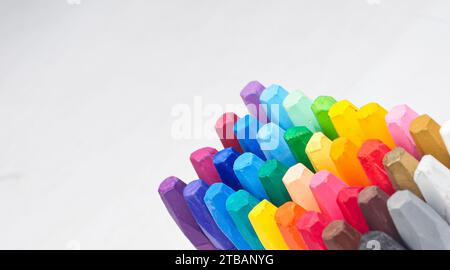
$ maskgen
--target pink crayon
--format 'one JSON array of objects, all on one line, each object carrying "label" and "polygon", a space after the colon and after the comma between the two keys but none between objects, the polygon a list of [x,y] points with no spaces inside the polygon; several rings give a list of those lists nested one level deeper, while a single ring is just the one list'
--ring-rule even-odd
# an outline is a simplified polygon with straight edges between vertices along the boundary
[{"label": "pink crayon", "polygon": [[409,127],[411,122],[419,115],[406,105],[399,105],[394,107],[390,110],[386,116],[386,123],[396,145],[403,148],[417,159],[421,159],[421,155],[417,149],[413,139],[409,131]]},{"label": "pink crayon", "polygon": [[191,163],[199,178],[205,181],[209,185],[222,181],[213,163],[213,159],[214,155],[218,152],[215,148],[209,147],[205,147],[199,149],[195,151],[190,155],[190,159]]},{"label": "pink crayon", "polygon": [[215,129],[224,148],[233,147],[237,151],[241,153],[244,152],[234,132],[234,126],[239,119],[237,115],[231,112],[228,112],[219,117],[215,125]]},{"label": "pink crayon", "polygon": [[344,217],[338,204],[337,203],[337,198],[340,191],[344,188],[349,186],[346,184],[333,174],[326,170],[322,170],[313,175],[310,185],[311,190],[323,214],[332,220],[343,220]]}]

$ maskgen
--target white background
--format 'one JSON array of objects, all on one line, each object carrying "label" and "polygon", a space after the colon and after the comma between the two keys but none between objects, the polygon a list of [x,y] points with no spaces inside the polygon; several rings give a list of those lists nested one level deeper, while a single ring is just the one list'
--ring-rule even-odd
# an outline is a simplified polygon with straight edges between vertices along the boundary
[{"label": "white background", "polygon": [[189,153],[201,146],[221,146],[216,138],[199,138],[176,140],[170,134],[174,119],[170,111],[177,102],[192,105],[194,96],[201,96],[205,104],[213,103],[221,105],[240,103],[239,91],[249,80],[259,79],[263,84],[278,83],[290,90],[301,89],[312,98],[322,94],[332,95],[338,99],[347,98],[359,106],[376,100],[388,109],[399,103],[407,103],[420,113],[428,113],[441,123],[449,116],[450,64],[450,1],[374,0],[294,0],[290,1],[236,0],[141,0],[80,0],[44,0],[38,1],[0,0],[0,248],[165,249],[192,248],[166,212],[157,193],[158,182],[172,174],[190,182],[196,176],[188,160]]}]

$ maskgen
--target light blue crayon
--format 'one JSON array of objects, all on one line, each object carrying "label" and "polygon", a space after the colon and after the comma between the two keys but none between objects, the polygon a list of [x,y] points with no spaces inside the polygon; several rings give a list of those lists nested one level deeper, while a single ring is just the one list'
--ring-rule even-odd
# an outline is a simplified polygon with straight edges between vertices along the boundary
[{"label": "light blue crayon", "polygon": [[239,119],[236,123],[234,127],[234,132],[240,144],[245,152],[250,152],[256,155],[261,159],[265,160],[264,152],[263,153],[257,140],[257,134],[259,129],[262,125],[256,118],[250,115],[245,115],[244,117]]},{"label": "light blue crayon", "polygon": [[287,112],[283,106],[283,100],[287,97],[289,93],[282,87],[278,85],[273,84],[265,89],[260,96],[260,103],[264,106],[262,106],[266,111],[266,113],[271,122],[275,123],[281,127],[286,130],[294,125],[293,124],[289,117]]},{"label": "light blue crayon", "polygon": [[215,183],[209,187],[204,197],[204,201],[209,211],[217,224],[221,230],[234,245],[240,250],[250,250],[251,248],[240,233],[233,221],[226,208],[226,201],[235,191],[223,183]]},{"label": "light blue crayon", "polygon": [[253,250],[265,250],[254,230],[252,226],[248,217],[249,212],[257,205],[260,201],[244,190],[240,190],[229,196],[226,202],[226,206],[227,210],[234,222],[239,231],[244,238]]},{"label": "light blue crayon", "polygon": [[234,163],[233,169],[236,175],[242,186],[245,190],[249,192],[258,199],[261,200],[265,199],[270,200],[258,176],[259,169],[264,165],[264,161],[252,153],[246,152],[237,158]]},{"label": "light blue crayon", "polygon": [[289,147],[284,139],[284,135],[285,131],[277,125],[273,123],[269,123],[260,128],[258,132],[257,139],[260,145],[262,150],[265,155],[267,160],[273,159],[277,160],[286,166],[290,167],[296,164],[297,162],[290,150]]}]

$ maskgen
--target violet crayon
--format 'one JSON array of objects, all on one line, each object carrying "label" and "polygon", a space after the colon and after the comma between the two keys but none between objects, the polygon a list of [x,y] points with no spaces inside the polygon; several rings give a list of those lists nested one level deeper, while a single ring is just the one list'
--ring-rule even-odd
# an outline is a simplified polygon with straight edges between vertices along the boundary
[{"label": "violet crayon", "polygon": [[183,181],[174,176],[170,176],[161,182],[158,191],[163,202],[170,215],[183,233],[189,240],[193,244],[196,249],[203,250],[215,250],[215,247],[205,235],[196,222],[183,196],[183,191],[186,185]]}]

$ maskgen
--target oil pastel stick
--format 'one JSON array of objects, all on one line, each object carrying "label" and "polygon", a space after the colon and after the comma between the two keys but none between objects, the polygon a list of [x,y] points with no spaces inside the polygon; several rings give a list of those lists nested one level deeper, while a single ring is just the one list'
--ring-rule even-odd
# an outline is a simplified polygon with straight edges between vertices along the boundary
[{"label": "oil pastel stick", "polygon": [[186,185],[183,181],[173,176],[171,176],[162,181],[159,187],[158,191],[161,198],[170,215],[183,233],[190,241],[196,249],[203,250],[215,250],[216,248],[205,235],[195,220],[183,196],[183,191]]},{"label": "oil pastel stick", "polygon": [[204,233],[215,247],[222,250],[233,250],[237,248],[230,241],[223,233],[220,229],[215,222],[208,209],[204,202],[204,197],[209,187],[205,182],[199,179],[191,182],[185,187],[183,191],[183,195],[189,207],[194,218]]},{"label": "oil pastel stick", "polygon": [[226,209],[226,202],[229,197],[234,193],[234,190],[222,183],[215,183],[209,187],[205,194],[204,199],[205,204],[216,223],[221,230],[233,244],[237,249],[242,250],[250,250],[251,248],[242,236],[233,221],[233,220]]}]

